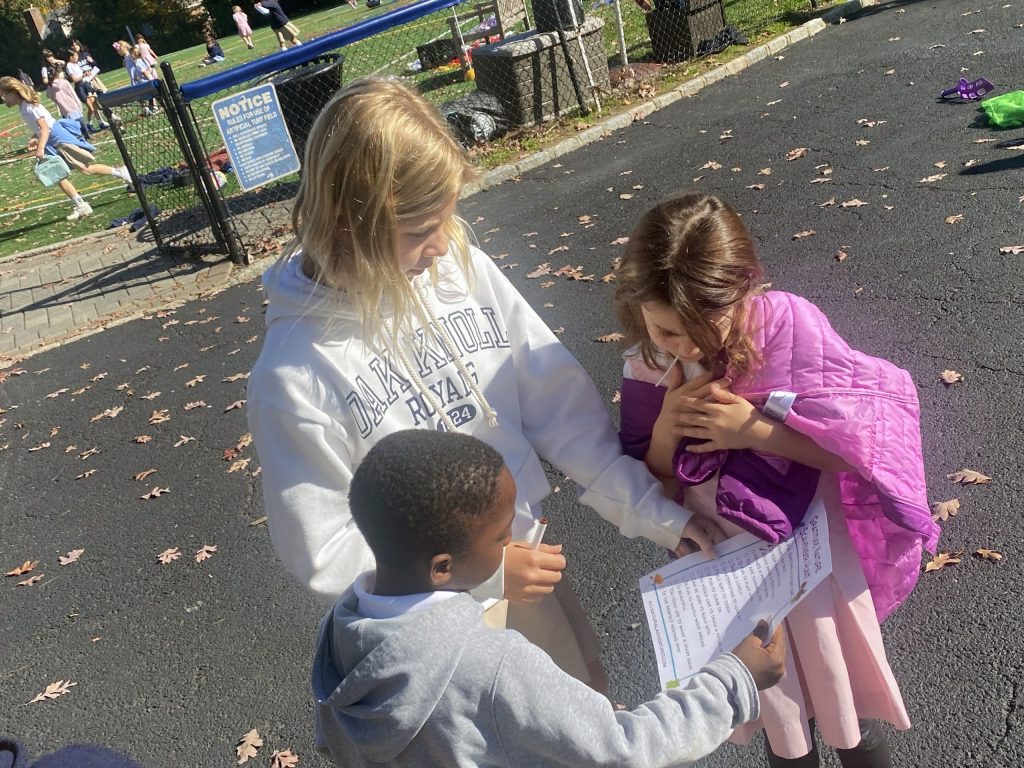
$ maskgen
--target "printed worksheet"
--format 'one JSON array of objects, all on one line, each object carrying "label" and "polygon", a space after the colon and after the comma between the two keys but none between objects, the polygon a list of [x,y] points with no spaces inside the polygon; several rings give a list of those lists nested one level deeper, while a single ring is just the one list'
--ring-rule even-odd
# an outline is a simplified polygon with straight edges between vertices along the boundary
[{"label": "printed worksheet", "polygon": [[658,664],[661,682],[664,688],[678,687],[707,663],[723,652],[733,650],[762,619],[768,622],[772,631],[801,600],[832,571],[826,512],[821,499],[815,499],[793,536],[775,546],[749,533],[734,536],[717,547],[718,560],[710,560],[698,552],[669,563],[639,580],[641,594]]}]

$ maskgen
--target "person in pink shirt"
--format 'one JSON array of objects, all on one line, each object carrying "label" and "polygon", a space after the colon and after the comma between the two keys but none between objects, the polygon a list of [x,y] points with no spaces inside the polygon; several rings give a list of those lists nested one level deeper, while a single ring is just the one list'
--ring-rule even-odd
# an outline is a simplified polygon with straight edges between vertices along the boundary
[{"label": "person in pink shirt", "polygon": [[84,116],[84,106],[71,83],[70,83],[61,67],[54,67],[48,70],[46,93],[56,105],[62,117],[77,120],[82,128],[83,137],[88,138],[91,133],[88,123]]},{"label": "person in pink shirt", "polygon": [[254,45],[252,39],[252,30],[249,24],[247,14],[237,5],[233,5],[232,8],[233,13],[232,17],[236,24],[238,34],[245,43],[249,49],[253,49]]},{"label": "person in pink shirt", "polygon": [[155,68],[157,64],[159,57],[153,50],[143,34],[137,33],[135,36],[135,42],[140,52],[141,58],[149,68]]}]

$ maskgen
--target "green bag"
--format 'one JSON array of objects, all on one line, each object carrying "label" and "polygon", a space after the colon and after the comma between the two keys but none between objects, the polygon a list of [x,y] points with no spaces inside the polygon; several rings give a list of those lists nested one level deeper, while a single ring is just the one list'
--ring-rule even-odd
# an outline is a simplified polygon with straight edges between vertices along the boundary
[{"label": "green bag", "polygon": [[49,187],[70,176],[70,168],[61,157],[53,155],[48,155],[41,159],[38,159],[34,167],[34,173],[44,186]]},{"label": "green bag", "polygon": [[1018,90],[991,98],[981,103],[981,107],[986,113],[990,122],[997,127],[1005,129],[1024,126],[1024,90]]}]

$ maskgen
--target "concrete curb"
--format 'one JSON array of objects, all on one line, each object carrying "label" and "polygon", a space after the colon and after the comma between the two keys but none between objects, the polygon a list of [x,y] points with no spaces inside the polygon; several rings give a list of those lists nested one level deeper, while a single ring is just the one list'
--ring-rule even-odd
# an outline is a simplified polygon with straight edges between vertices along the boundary
[{"label": "concrete curb", "polygon": [[826,22],[830,24],[836,24],[841,23],[851,16],[855,15],[866,8],[879,5],[880,0],[850,0],[834,7],[823,13],[821,18]]},{"label": "concrete curb", "polygon": [[[461,197],[466,197],[502,183],[603,138],[640,120],[684,98],[692,97],[708,86],[742,71],[756,63],[776,54],[795,42],[809,38],[827,28],[827,23],[818,17],[747,52],[740,57],[684,83],[677,87],[629,110],[609,118],[557,144],[514,163],[500,166],[487,172],[464,189]],[[879,0],[852,0],[839,7],[873,5]]]}]

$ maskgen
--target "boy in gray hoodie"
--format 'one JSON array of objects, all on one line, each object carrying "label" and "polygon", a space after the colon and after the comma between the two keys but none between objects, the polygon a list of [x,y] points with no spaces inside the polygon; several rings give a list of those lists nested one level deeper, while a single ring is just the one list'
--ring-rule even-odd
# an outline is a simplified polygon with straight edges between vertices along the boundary
[{"label": "boy in gray hoodie", "polygon": [[376,570],[362,574],[325,617],[319,631],[312,681],[316,701],[316,742],[339,766],[452,767],[542,768],[592,766],[653,768],[690,763],[714,751],[738,725],[759,717],[757,690],[773,686],[783,675],[784,650],[781,630],[762,648],[763,635],[753,633],[731,654],[724,654],[693,676],[685,688],[669,690],[631,711],[615,711],[607,698],[560,670],[546,654],[514,631],[489,629],[482,622],[483,607],[467,593],[496,572],[510,538],[516,492],[514,479],[496,450],[469,435],[407,429],[385,437],[372,448],[356,471],[350,487],[351,514],[376,557]]}]

